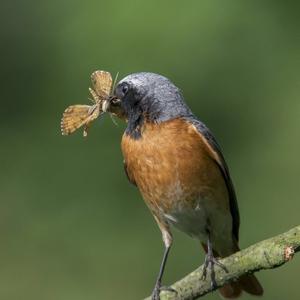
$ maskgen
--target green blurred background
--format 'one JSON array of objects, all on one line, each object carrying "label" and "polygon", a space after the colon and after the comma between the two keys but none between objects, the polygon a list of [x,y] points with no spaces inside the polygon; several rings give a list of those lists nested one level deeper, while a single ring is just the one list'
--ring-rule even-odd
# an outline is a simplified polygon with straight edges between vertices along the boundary
[{"label": "green blurred background", "polygon": [[[297,1],[225,1],[221,0],[187,1],[69,1],[65,0],[39,1],[23,1],[1,2],[1,86],[0,135],[1,139],[0,198],[0,299],[14,300],[141,299],[151,292],[158,270],[163,249],[159,230],[136,189],[128,183],[123,171],[122,158],[119,143],[125,125],[120,121],[116,127],[108,116],[94,124],[87,139],[83,139],[81,131],[67,138],[60,135],[60,119],[63,111],[68,105],[87,102],[90,73],[97,69],[109,70],[113,74],[120,72],[120,78],[132,72],[149,71],[160,73],[168,77],[180,87],[190,107],[213,131],[221,144],[228,162],[237,191],[241,215],[241,248],[280,233],[300,223],[299,179],[300,175],[299,150],[300,77],[299,6]],[[175,230],[175,241],[167,267],[164,283],[169,284],[196,268],[203,260],[203,253],[198,243]],[[299,258],[295,257],[294,261],[278,269],[257,274],[266,289],[264,299],[299,299]],[[215,292],[206,299],[220,299]],[[243,299],[252,299],[245,295]]]}]

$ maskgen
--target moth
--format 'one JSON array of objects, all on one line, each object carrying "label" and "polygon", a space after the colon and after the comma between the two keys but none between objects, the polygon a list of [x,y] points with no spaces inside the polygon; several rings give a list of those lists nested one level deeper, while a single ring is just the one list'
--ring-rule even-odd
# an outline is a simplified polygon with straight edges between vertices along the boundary
[{"label": "moth", "polygon": [[[93,88],[89,88],[89,92],[91,93],[93,105],[72,105],[65,109],[63,116],[61,120],[61,129],[62,135],[69,135],[74,132],[78,129],[83,126],[83,136],[86,137],[91,123],[105,112],[108,104],[108,100],[111,95],[113,85],[112,82],[113,82],[112,77],[110,73],[105,71],[96,71],[92,73],[91,78]],[[116,82],[117,76],[115,80]]]}]

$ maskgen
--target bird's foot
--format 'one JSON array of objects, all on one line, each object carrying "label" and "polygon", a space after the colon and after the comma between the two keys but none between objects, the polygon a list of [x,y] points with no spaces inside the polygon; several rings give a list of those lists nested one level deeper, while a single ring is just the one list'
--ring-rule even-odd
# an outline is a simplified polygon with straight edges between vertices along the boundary
[{"label": "bird's foot", "polygon": [[211,280],[211,287],[212,291],[216,287],[215,272],[214,267],[215,265],[219,267],[225,271],[227,274],[228,272],[228,270],[226,266],[218,261],[218,259],[214,257],[213,253],[209,251],[206,255],[205,258],[201,279],[201,280],[205,280],[207,276],[207,272],[208,268],[210,270]]},{"label": "bird's foot", "polygon": [[177,294],[177,291],[174,289],[168,286],[161,286],[161,282],[157,282],[152,293],[151,300],[160,300],[160,292],[163,291],[167,291],[172,292]]}]

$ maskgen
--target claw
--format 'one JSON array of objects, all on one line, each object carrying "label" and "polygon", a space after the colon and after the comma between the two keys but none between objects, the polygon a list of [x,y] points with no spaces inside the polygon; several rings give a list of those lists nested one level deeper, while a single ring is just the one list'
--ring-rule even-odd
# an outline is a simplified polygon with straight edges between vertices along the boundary
[{"label": "claw", "polygon": [[211,245],[210,240],[208,240],[207,254],[206,254],[202,273],[201,280],[205,280],[207,276],[207,271],[208,267],[210,269],[211,281],[211,289],[213,290],[216,288],[217,284],[216,284],[214,267],[215,265],[219,267],[225,271],[227,273],[229,272],[226,266],[218,261],[218,259],[214,257],[213,252]]},{"label": "claw", "polygon": [[160,292],[162,291],[166,291],[174,293],[177,295],[178,293],[176,290],[171,287],[167,286],[161,286],[161,283],[159,282],[158,281],[154,289],[152,294],[152,298],[150,299],[155,300],[160,300]]},{"label": "claw", "polygon": [[175,289],[169,286],[161,286],[160,291],[165,291],[175,293],[177,296],[178,293]]},{"label": "claw", "polygon": [[160,296],[161,286],[160,280],[159,282],[158,280],[154,288],[151,299],[154,300],[160,300]]}]

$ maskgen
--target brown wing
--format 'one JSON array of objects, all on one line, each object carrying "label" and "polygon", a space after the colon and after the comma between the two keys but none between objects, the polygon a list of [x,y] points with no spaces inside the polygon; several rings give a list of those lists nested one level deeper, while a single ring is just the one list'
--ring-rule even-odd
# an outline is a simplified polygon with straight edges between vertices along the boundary
[{"label": "brown wing", "polygon": [[91,100],[95,103],[97,103],[101,101],[101,99],[97,93],[96,93],[94,89],[90,88],[89,87],[89,91],[92,97],[92,98]]},{"label": "brown wing", "polygon": [[110,73],[105,71],[104,71],[99,70],[92,73],[91,78],[95,92],[99,95],[100,98],[106,98],[110,95],[112,87],[112,81],[113,81]]},{"label": "brown wing", "polygon": [[232,216],[233,225],[232,232],[237,242],[239,238],[239,233],[240,219],[238,206],[235,192],[233,184],[230,175],[229,170],[223,155],[222,154],[220,147],[217,142],[213,135],[207,127],[200,121],[195,118],[187,119],[187,121],[194,125],[195,130],[199,133],[200,136],[206,144],[208,148],[209,152],[218,165],[225,181],[227,188],[229,196],[230,211]]},{"label": "brown wing", "polygon": [[97,118],[99,114],[99,109],[94,105],[95,106],[83,105],[73,105],[71,106],[70,106],[64,111],[63,116],[61,122],[61,129],[62,135],[68,135],[72,133],[77,129],[84,125],[88,126],[90,122]]}]

